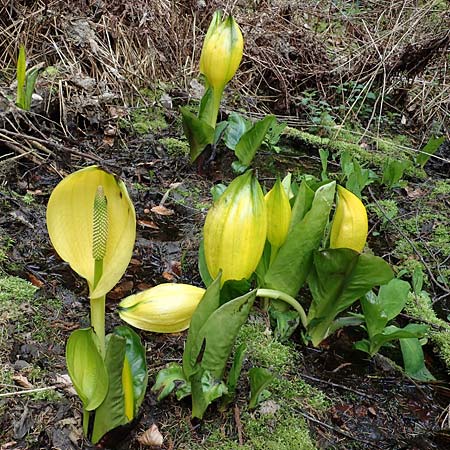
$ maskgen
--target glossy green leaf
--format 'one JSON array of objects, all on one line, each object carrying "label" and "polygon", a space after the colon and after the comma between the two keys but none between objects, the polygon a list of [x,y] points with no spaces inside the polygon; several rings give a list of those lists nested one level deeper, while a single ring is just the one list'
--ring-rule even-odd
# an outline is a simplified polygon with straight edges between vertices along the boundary
[{"label": "glossy green leaf", "polygon": [[130,328],[126,326],[119,326],[114,329],[114,333],[124,338],[126,343],[126,357],[130,365],[132,377],[132,385],[134,405],[134,415],[136,415],[141,404],[144,398],[147,386],[148,380],[146,357],[145,348],[142,344],[139,335]]},{"label": "glossy green leaf", "polygon": [[407,338],[409,339],[401,338],[400,343],[404,364],[406,374],[412,378],[417,380],[426,382],[435,380],[435,377],[430,372],[425,365],[423,350],[418,338]]},{"label": "glossy green leaf", "polygon": [[253,409],[262,401],[266,400],[270,394],[265,392],[266,387],[274,380],[274,376],[268,369],[262,368],[253,368],[249,370],[250,389],[251,393],[250,397],[249,406],[248,404],[249,409]]},{"label": "glossy green leaf", "polygon": [[101,405],[96,409],[94,423],[91,440],[94,445],[109,431],[121,425],[128,423],[129,421],[125,413],[123,384],[122,383],[122,376],[126,345],[126,340],[122,337],[115,334],[111,334],[107,336],[107,342],[105,360],[105,364],[109,378],[109,386],[107,395]]},{"label": "glossy green leaf", "polygon": [[221,380],[214,377],[209,371],[197,366],[197,368],[190,378],[192,394],[192,416],[201,419],[208,406],[216,399],[227,393],[227,387]]},{"label": "glossy green leaf", "polygon": [[205,148],[207,145],[212,143],[214,139],[214,128],[196,116],[185,107],[181,107],[180,110],[182,114],[183,129],[188,140],[190,148],[190,156],[191,162],[195,161]]},{"label": "glossy green leaf", "polygon": [[[389,326],[384,329],[383,332],[376,335],[371,338],[370,341],[364,340],[365,344],[360,344],[361,341],[355,343],[355,348],[366,352],[373,356],[379,351],[381,347],[391,341],[397,340],[398,339],[423,337],[428,328],[426,325],[418,324],[409,324],[403,328],[399,328],[395,326]],[[367,342],[369,345],[369,349],[367,352]]]},{"label": "glossy green leaf", "polygon": [[[283,342],[289,339],[294,332],[297,328],[300,323],[300,319],[298,313],[292,309],[283,311],[284,310],[278,310],[272,307],[275,301],[271,301],[272,305],[269,310],[270,320],[271,318],[271,323],[274,323],[274,334],[277,341]],[[287,304],[283,302],[284,306]]]},{"label": "glossy green leaf", "polygon": [[215,130],[213,142],[214,145],[217,145],[224,134],[228,126],[228,122],[224,121],[222,121],[216,125]]},{"label": "glossy green leaf", "polygon": [[243,165],[249,166],[259,148],[264,140],[267,132],[270,127],[276,120],[275,116],[269,115],[263,119],[254,123],[250,129],[244,133],[235,147],[235,152],[236,156]]},{"label": "glossy green leaf", "polygon": [[242,295],[243,295],[251,290],[251,281],[244,279],[239,280],[227,280],[223,285],[220,292],[220,303],[221,305]]},{"label": "glossy green leaf", "polygon": [[431,137],[425,146],[416,158],[416,163],[420,165],[423,168],[428,161],[432,155],[434,155],[439,148],[445,140],[445,136],[442,136],[438,138],[434,137]]},{"label": "glossy green leaf", "polygon": [[25,88],[24,107],[25,110],[29,111],[31,107],[32,97],[37,79],[42,68],[38,67],[30,69],[26,76]]},{"label": "glossy green leaf", "polygon": [[292,208],[291,221],[289,231],[290,232],[298,226],[312,206],[315,197],[315,193],[313,189],[311,189],[307,182],[303,180],[300,185],[298,192],[295,197],[295,200]]},{"label": "glossy green leaf", "polygon": [[228,126],[224,134],[225,145],[231,150],[235,150],[236,146],[243,135],[252,126],[251,122],[247,120],[242,116],[236,112],[232,112],[228,118]]},{"label": "glossy green leaf", "polygon": [[78,329],[72,333],[67,341],[66,352],[66,362],[69,374],[75,389],[83,404],[83,408],[88,411],[95,410],[104,400],[108,391],[108,374],[102,357],[99,350],[99,344],[98,339],[92,328]]},{"label": "glossy green leaf", "polygon": [[329,218],[329,214],[332,206],[335,192],[335,181],[320,187],[316,192],[308,211],[310,196],[309,188],[304,184],[299,193],[303,198],[299,200],[298,206],[294,204],[292,216],[295,225],[291,227],[284,245],[280,248],[276,257],[265,276],[264,287],[281,291],[295,297],[304,283],[312,265],[313,253],[320,245]]},{"label": "glossy green leaf", "polygon": [[157,400],[160,401],[170,394],[177,386],[178,382],[183,384],[188,383],[184,376],[184,373],[182,368],[179,364],[175,363],[170,363],[167,368],[163,369],[159,371],[154,385],[152,386],[151,391],[157,394]]},{"label": "glossy green leaf", "polygon": [[199,338],[201,329],[213,312],[219,308],[220,304],[220,285],[221,273],[217,277],[208,287],[203,297],[193,315],[191,321],[183,355],[183,369],[186,381],[188,380],[196,364],[203,341],[204,337]]},{"label": "glossy green leaf", "polygon": [[315,347],[327,336],[331,324],[337,315],[346,309],[375,286],[382,285],[390,281],[393,276],[390,266],[381,258],[367,254],[360,254],[353,250],[344,248],[315,251],[313,267],[307,281],[313,298],[308,314],[308,332]]},{"label": "glossy green leaf", "polygon": [[397,185],[403,176],[405,170],[411,165],[410,161],[401,160],[396,160],[388,158],[384,163],[383,170],[382,183],[391,188]]},{"label": "glossy green leaf", "polygon": [[198,361],[203,369],[210,372],[213,377],[221,380],[237,335],[241,327],[246,321],[256,296],[256,289],[240,297],[234,299],[221,306],[210,315],[196,335],[194,344],[191,348],[191,360]]}]

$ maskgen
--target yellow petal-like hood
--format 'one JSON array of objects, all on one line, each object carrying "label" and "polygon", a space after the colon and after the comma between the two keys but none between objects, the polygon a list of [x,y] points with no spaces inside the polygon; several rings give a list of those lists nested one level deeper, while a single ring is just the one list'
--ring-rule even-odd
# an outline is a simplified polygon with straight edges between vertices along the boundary
[{"label": "yellow petal-like hood", "polygon": [[239,280],[243,278],[249,278],[256,268],[262,255],[266,239],[267,229],[267,213],[263,193],[255,176],[249,171],[233,180],[218,200],[208,212],[204,227],[204,252],[209,273],[214,279],[222,269],[222,283],[228,280]]},{"label": "yellow petal-like hood", "polygon": [[[80,170],[68,176],[57,185],[50,196],[47,208],[47,227],[52,244],[62,259],[70,264],[71,268],[88,281],[91,298],[98,298],[110,291],[123,275],[131,258],[135,240],[136,230],[136,221],[134,208],[124,184],[113,175],[96,166],[92,166]],[[93,226],[93,210],[94,200],[99,186],[101,186],[107,201],[107,211],[108,229],[105,255],[103,259],[103,274],[94,289]]]},{"label": "yellow petal-like hood", "polygon": [[159,285],[126,298],[121,301],[118,308],[121,319],[133,326],[143,330],[162,333],[173,333],[188,329],[192,315],[205,292],[204,289],[190,285],[182,284],[167,283]]},{"label": "yellow petal-like hood", "polygon": [[210,86],[220,90],[231,80],[238,68],[243,55],[243,49],[244,43],[241,31],[235,20],[230,16],[224,21],[221,20],[221,12],[217,11],[214,15],[205,38],[200,59],[200,72],[205,75]]},{"label": "yellow petal-like hood", "polygon": [[337,186],[338,194],[338,201],[337,206],[333,220],[330,235],[330,248],[349,248],[361,253],[364,248],[368,232],[368,221],[366,209],[360,199],[351,192],[341,186]]},{"label": "yellow petal-like hood", "polygon": [[276,183],[270,191],[266,194],[265,199],[267,210],[268,223],[267,238],[272,246],[278,248],[282,246],[286,240],[291,218],[291,208],[288,196],[279,178]]}]

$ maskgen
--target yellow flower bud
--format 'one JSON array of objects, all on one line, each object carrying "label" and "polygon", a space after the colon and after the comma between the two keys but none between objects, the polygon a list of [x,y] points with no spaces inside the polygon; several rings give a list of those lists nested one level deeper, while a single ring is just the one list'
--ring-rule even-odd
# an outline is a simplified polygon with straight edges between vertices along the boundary
[{"label": "yellow flower bud", "polygon": [[192,315],[205,292],[204,289],[190,285],[184,284],[167,283],[159,285],[123,299],[118,306],[119,315],[122,320],[135,327],[143,330],[161,333],[175,333],[187,329],[189,326]]},{"label": "yellow flower bud", "polygon": [[222,283],[228,280],[239,280],[245,278],[249,278],[256,268],[263,252],[267,231],[267,212],[263,194],[258,181],[250,170],[244,174],[234,179],[208,213],[204,224],[204,250],[206,263],[211,277],[216,278],[220,270],[222,270]]},{"label": "yellow flower bud", "polygon": [[338,192],[338,201],[331,229],[330,238],[330,248],[349,248],[361,253],[364,248],[368,232],[368,222],[366,208],[358,197],[351,192],[341,186],[337,186]]},{"label": "yellow flower bud", "polygon": [[278,248],[282,246],[286,240],[291,218],[291,208],[287,194],[279,178],[272,189],[266,194],[265,199],[267,210],[268,223],[267,238],[270,243],[273,247]]},{"label": "yellow flower bud", "polygon": [[200,72],[206,76],[209,85],[215,89],[222,90],[227,83],[231,80],[238,68],[243,55],[243,37],[239,27],[231,15],[226,20],[222,21],[221,11],[216,11],[206,34],[200,59]]}]

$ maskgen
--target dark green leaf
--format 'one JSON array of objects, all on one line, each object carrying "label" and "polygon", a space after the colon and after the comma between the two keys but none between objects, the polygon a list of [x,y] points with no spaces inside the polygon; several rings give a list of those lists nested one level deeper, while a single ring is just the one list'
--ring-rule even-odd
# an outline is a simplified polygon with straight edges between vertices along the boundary
[{"label": "dark green leaf", "polygon": [[264,250],[255,272],[257,278],[257,282],[258,286],[263,286],[264,284],[264,278],[270,264],[271,247],[270,242],[266,240]]},{"label": "dark green leaf", "polygon": [[[291,228],[284,244],[280,249],[265,276],[264,287],[281,291],[295,297],[304,283],[311,268],[313,253],[319,246],[321,242],[333,202],[335,190],[335,183],[334,181],[319,188],[315,193],[311,208],[297,224]],[[298,217],[307,209],[308,193],[303,203],[304,207],[298,206]],[[302,192],[309,192],[306,186]]]},{"label": "dark green leaf", "polygon": [[257,150],[258,150],[262,143],[270,126],[277,120],[274,115],[270,115],[257,122],[247,131],[242,135],[235,147],[235,152],[236,156],[243,165],[249,166],[253,159]]},{"label": "dark green leaf", "polygon": [[113,334],[107,335],[107,343],[105,359],[105,364],[109,378],[109,385],[108,392],[102,404],[96,409],[95,414],[93,430],[91,440],[94,445],[109,431],[121,425],[128,423],[129,421],[125,414],[124,401],[124,397],[122,381],[122,373],[125,354],[126,341],[123,337]]},{"label": "dark green leaf", "polygon": [[228,392],[223,397],[221,404],[221,410],[224,410],[227,405],[232,401],[235,395],[237,385],[240,374],[242,369],[242,365],[244,360],[246,348],[246,343],[241,343],[236,350],[235,353],[232,365],[228,374],[226,384]]},{"label": "dark green leaf", "polygon": [[350,249],[340,248],[338,249],[330,249],[314,253],[314,262],[313,267],[308,278],[308,282],[313,298],[308,315],[309,326],[308,330],[312,339],[313,345],[317,346],[327,335],[332,322],[338,314],[346,309],[355,301],[375,286],[387,283],[394,276],[390,267],[382,258],[367,254],[360,254]]},{"label": "dark green leaf", "polygon": [[438,138],[434,137],[431,137],[425,146],[420,154],[416,157],[416,163],[420,165],[423,168],[428,161],[432,155],[434,155],[439,148],[445,140],[445,136],[442,136]]},{"label": "dark green leaf", "polygon": [[[274,323],[274,334],[276,339],[281,342],[288,340],[293,333],[297,328],[300,322],[299,314],[296,311],[290,310],[283,311],[270,307],[269,312],[271,323]],[[285,305],[287,304],[283,302]]]},{"label": "dark green leaf", "polygon": [[103,359],[99,351],[99,344],[98,339],[92,328],[78,329],[72,333],[67,341],[66,352],[66,359],[67,369],[75,389],[83,404],[83,408],[88,411],[95,410],[104,400],[108,391],[108,373]]},{"label": "dark green leaf", "polygon": [[239,114],[233,111],[228,118],[228,126],[225,132],[224,137],[225,144],[230,150],[235,150],[237,144],[241,138],[244,133],[252,126],[251,122],[247,120]]},{"label": "dark green leaf", "polygon": [[253,368],[249,370],[250,389],[251,393],[249,404],[249,409],[253,409],[262,401],[266,399],[268,395],[264,395],[264,391],[267,386],[271,383],[274,378],[273,374],[267,369],[263,368]]},{"label": "dark green leaf", "polygon": [[199,358],[199,363],[203,369],[209,371],[214,378],[221,379],[223,375],[226,365],[237,335],[241,327],[246,321],[256,296],[256,290],[234,299],[226,303],[211,314],[195,337],[195,343],[192,347],[191,354],[191,360]]},{"label": "dark green leaf", "polygon": [[251,283],[245,279],[239,280],[227,280],[223,285],[220,292],[220,303],[221,305],[244,294],[249,292],[251,287]]},{"label": "dark green leaf", "polygon": [[187,382],[184,376],[184,373],[182,368],[179,364],[175,363],[170,363],[167,368],[160,370],[156,378],[155,384],[152,386],[151,391],[158,394],[157,396],[157,400],[160,401],[170,394],[177,386],[177,382],[180,382],[182,384],[186,384]]},{"label": "dark green leaf", "polygon": [[402,161],[390,159],[387,159],[383,167],[383,172],[382,183],[391,188],[397,185],[403,176],[404,170],[410,166],[410,161]]},{"label": "dark green leaf", "polygon": [[214,138],[214,129],[207,123],[203,121],[196,116],[185,107],[181,107],[180,110],[182,114],[183,128],[189,143],[190,149],[190,156],[191,162],[195,161],[207,145],[212,143]]},{"label": "dark green leaf", "polygon": [[322,181],[324,181],[328,179],[327,169],[328,163],[329,151],[324,149],[319,149],[319,153],[321,162],[322,169],[321,176]]},{"label": "dark green leaf", "polygon": [[406,374],[412,378],[421,381],[432,381],[436,379],[425,366],[423,350],[418,338],[410,338],[406,339],[400,339],[400,343],[404,364]]},{"label": "dark green leaf", "polygon": [[395,326],[389,326],[384,329],[382,333],[376,335],[370,339],[370,353],[372,356],[379,351],[380,348],[387,343],[394,340],[405,338],[423,337],[427,329],[427,325],[415,324],[409,324],[403,328],[399,328]]},{"label": "dark green leaf", "polygon": [[213,142],[213,144],[217,145],[223,135],[228,125],[228,122],[224,121],[222,121],[216,125]]},{"label": "dark green leaf", "polygon": [[289,233],[302,221],[306,214],[311,208],[315,197],[315,192],[309,186],[307,182],[303,180],[300,185],[297,195],[295,196],[295,200],[294,204],[292,208],[291,221],[289,228]]},{"label": "dark green leaf", "polygon": [[192,416],[201,419],[208,406],[216,399],[227,393],[227,388],[221,380],[214,377],[208,370],[198,367],[196,371],[192,374],[190,378],[192,394]]},{"label": "dark green leaf", "polygon": [[410,286],[408,282],[397,279],[392,279],[390,282],[380,287],[378,296],[378,300],[387,316],[388,320],[389,321],[395,318],[403,309],[407,301],[408,295],[410,291]]},{"label": "dark green leaf", "polygon": [[196,309],[191,319],[190,325],[184,351],[183,356],[183,368],[186,380],[188,380],[193,369],[196,364],[203,343],[204,335],[200,336],[200,331],[214,311],[218,309],[220,305],[220,284],[221,272],[217,277],[208,287],[202,299]]},{"label": "dark green leaf", "polygon": [[248,168],[248,166],[241,163],[241,162],[237,160],[232,162],[231,167],[234,173],[238,174],[243,174]]},{"label": "dark green leaf", "polygon": [[226,190],[227,186],[223,184],[216,184],[218,185],[214,185],[211,189],[211,194],[213,198],[213,201],[214,203],[218,201],[220,197],[223,193]]},{"label": "dark green leaf", "polygon": [[351,316],[341,317],[340,317],[333,321],[331,325],[330,324],[329,332],[330,336],[332,334],[339,329],[349,326],[353,327],[362,325],[365,322],[364,317],[362,314],[355,314]]},{"label": "dark green leaf", "polygon": [[126,356],[130,365],[133,383],[134,405],[134,414],[136,415],[141,404],[144,398],[148,382],[148,378],[145,347],[142,344],[139,336],[132,329],[127,326],[119,326],[114,329],[114,333],[124,338],[126,342]]},{"label": "dark green leaf", "polygon": [[364,314],[366,325],[367,331],[370,339],[383,331],[389,319],[387,315],[379,301],[379,299],[373,291],[369,291],[361,300],[362,309]]}]

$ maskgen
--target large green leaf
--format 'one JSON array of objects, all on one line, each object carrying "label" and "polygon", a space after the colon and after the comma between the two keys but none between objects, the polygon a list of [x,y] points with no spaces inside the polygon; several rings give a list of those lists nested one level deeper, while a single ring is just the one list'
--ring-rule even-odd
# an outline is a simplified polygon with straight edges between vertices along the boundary
[{"label": "large green leaf", "polygon": [[191,319],[190,325],[184,351],[183,356],[183,369],[186,381],[188,380],[196,364],[203,341],[203,337],[199,338],[201,329],[213,312],[219,308],[220,304],[220,286],[221,272],[217,277],[208,287],[202,299],[198,305]]},{"label": "large green leaf", "polygon": [[375,286],[384,284],[390,281],[393,276],[390,266],[381,258],[367,254],[360,254],[352,249],[340,248],[315,252],[313,267],[308,278],[308,282],[313,298],[308,314],[308,332],[315,347],[327,336],[330,325],[338,314],[348,308],[352,303],[365,294]]},{"label": "large green leaf", "polygon": [[392,279],[390,282],[382,286],[379,291],[378,296],[371,291],[366,294],[361,300],[361,303],[365,318],[368,334],[370,339],[377,334],[382,333],[387,323],[398,315],[405,306],[410,288],[409,282],[397,279]]},{"label": "large green leaf", "polygon": [[298,222],[290,230],[284,244],[279,250],[277,255],[266,274],[264,281],[264,287],[281,291],[295,297],[304,283],[311,268],[313,253],[320,245],[329,218],[329,214],[332,206],[335,192],[335,182],[333,181],[318,188],[315,194],[309,209],[310,194],[307,186],[301,187],[299,195],[303,192],[304,199],[299,201],[298,206],[294,205],[293,216],[292,220]]},{"label": "large green leaf", "polygon": [[83,408],[88,411],[94,410],[103,402],[108,391],[108,374],[102,357],[99,350],[99,344],[98,339],[92,328],[75,330],[70,336],[67,342],[66,351],[66,362],[69,374],[75,389],[83,404]]},{"label": "large green leaf", "polygon": [[122,383],[122,373],[126,349],[126,339],[115,334],[111,334],[107,336],[107,343],[105,359],[105,365],[107,369],[109,378],[109,385],[108,392],[102,404],[96,409],[94,423],[91,440],[94,445],[109,431],[121,425],[128,423],[129,421],[125,413],[123,384]]},{"label": "large green leaf", "polygon": [[270,127],[276,120],[275,116],[269,115],[263,119],[255,123],[249,130],[244,133],[235,147],[235,152],[236,156],[243,165],[249,166],[259,148],[264,140],[267,132]]},{"label": "large green leaf", "polygon": [[225,144],[230,150],[235,150],[237,144],[245,132],[252,126],[251,122],[247,120],[242,116],[236,112],[232,112],[228,118],[228,126],[226,130],[224,136]]},{"label": "large green leaf", "polygon": [[127,326],[119,326],[114,329],[114,333],[124,338],[126,342],[125,354],[131,369],[134,406],[134,415],[136,415],[145,395],[148,381],[148,376],[146,358],[145,348],[142,344],[139,335]]},{"label": "large green leaf", "polygon": [[314,200],[315,194],[314,190],[310,188],[306,181],[304,179],[300,185],[297,195],[296,195],[294,204],[292,208],[291,221],[289,229],[289,232],[296,228],[298,224],[302,221],[306,214],[311,208]]},{"label": "large green leaf", "polygon": [[181,107],[180,110],[182,114],[183,129],[188,140],[190,148],[190,156],[191,162],[195,161],[207,145],[212,143],[214,139],[214,128],[207,123],[203,121],[196,116],[185,107]]},{"label": "large green leaf", "polygon": [[265,389],[272,381],[274,379],[274,375],[267,369],[263,368],[252,368],[249,372],[250,388],[251,394],[249,404],[249,409],[253,409],[262,401],[268,398],[270,394]]},{"label": "large green leaf", "polygon": [[241,326],[246,322],[256,296],[256,289],[242,296],[227,302],[211,314],[196,336],[195,344],[192,348],[191,358],[195,355],[199,360],[201,367],[210,372],[212,376],[221,380],[234,343]]},{"label": "large green leaf", "polygon": [[400,338],[400,343],[404,364],[406,374],[412,378],[421,381],[433,381],[435,378],[426,367],[424,361],[424,356],[421,344],[418,338]]}]

